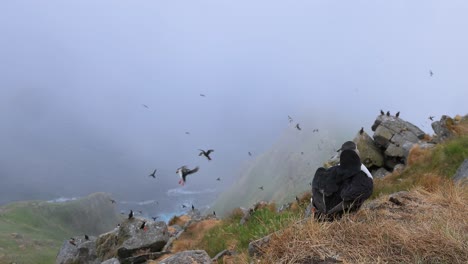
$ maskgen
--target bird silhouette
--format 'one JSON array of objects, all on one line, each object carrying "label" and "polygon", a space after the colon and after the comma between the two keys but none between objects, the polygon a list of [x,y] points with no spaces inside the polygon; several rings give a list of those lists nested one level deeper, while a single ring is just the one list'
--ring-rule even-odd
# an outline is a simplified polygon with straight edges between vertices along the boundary
[{"label": "bird silhouette", "polygon": [[186,131],[188,132],[185,132],[186,135],[190,135],[190,132]]},{"label": "bird silhouette", "polygon": [[382,110],[380,110],[381,115],[385,115],[384,111]]},{"label": "bird silhouette", "polygon": [[132,210],[131,210],[128,216],[128,219],[132,219],[134,214]]},{"label": "bird silhouette", "polygon": [[199,153],[199,156],[203,156],[202,155],[206,157],[209,161],[211,160],[210,153],[215,152],[213,151],[215,150],[211,149],[207,151],[205,151],[201,149],[198,149],[202,152]]},{"label": "bird silhouette", "polygon": [[257,189],[264,190],[263,186],[261,186]]},{"label": "bird silhouette", "polygon": [[192,204],[191,208],[193,209],[191,210],[195,210],[195,208],[193,204]]},{"label": "bird silhouette", "polygon": [[432,70],[429,71],[430,77],[432,77],[434,73],[433,74]]},{"label": "bird silhouette", "polygon": [[85,240],[89,240],[89,236],[86,234],[84,235],[85,239]]},{"label": "bird silhouette", "polygon": [[76,238],[70,238],[69,243],[75,246],[76,246],[75,239]]},{"label": "bird silhouette", "polygon": [[295,127],[296,127],[300,132],[301,128],[299,124],[298,122]]},{"label": "bird silhouette", "polygon": [[293,118],[288,115],[289,124],[290,123],[294,122],[293,121]]},{"label": "bird silhouette", "polygon": [[251,156],[252,156],[251,152],[248,152],[248,155]]},{"label": "bird silhouette", "polygon": [[201,97],[206,97],[205,94],[200,94]]},{"label": "bird silhouette", "polygon": [[216,216],[215,210],[214,212],[213,210],[213,215]]},{"label": "bird silhouette", "polygon": [[142,105],[142,106],[148,109],[150,108],[146,105],[144,104],[143,104]]},{"label": "bird silhouette", "polygon": [[432,122],[434,118],[434,117],[435,116],[429,116],[428,120],[429,118]]},{"label": "bird silhouette", "polygon": [[156,221],[156,219],[160,218],[157,216],[156,217],[152,217],[153,221]]},{"label": "bird silhouette", "polygon": [[185,208],[188,207],[184,204],[182,204],[182,208]]},{"label": "bird silhouette", "polygon": [[220,181],[220,178],[219,177],[215,180]]},{"label": "bird silhouette", "polygon": [[390,112],[388,110],[386,114],[388,116],[390,116]]},{"label": "bird silhouette", "polygon": [[300,202],[299,198],[296,196],[295,198],[297,203],[299,204]]},{"label": "bird silhouette", "polygon": [[141,224],[140,229],[145,229],[146,221],[143,221],[142,226]]},{"label": "bird silhouette", "polygon": [[117,202],[113,199],[110,199],[110,200],[112,204],[116,203]]},{"label": "bird silhouette", "polygon": [[179,182],[182,186],[185,185],[186,179],[187,176],[191,174],[196,173],[199,169],[199,167],[198,166],[191,170],[186,167],[187,166],[183,166],[176,170],[176,173],[179,174],[180,178],[181,178]]},{"label": "bird silhouette", "polygon": [[362,127],[359,132],[359,133],[361,136],[364,132],[364,128]]},{"label": "bird silhouette", "polygon": [[157,170],[156,168],[153,172],[154,173],[152,173],[148,176],[151,177],[155,178],[156,175],[154,174],[158,171]]},{"label": "bird silhouette", "polygon": [[303,153],[305,152],[301,152],[301,155],[305,154]]},{"label": "bird silhouette", "polygon": [[395,116],[398,118],[400,114],[400,111],[398,111]]}]

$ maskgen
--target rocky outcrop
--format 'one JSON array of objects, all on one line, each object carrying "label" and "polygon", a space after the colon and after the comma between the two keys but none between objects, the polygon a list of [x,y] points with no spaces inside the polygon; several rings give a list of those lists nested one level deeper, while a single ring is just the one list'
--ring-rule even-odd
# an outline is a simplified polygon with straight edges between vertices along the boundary
[{"label": "rocky outcrop", "polygon": [[361,133],[363,134],[358,134],[353,140],[356,144],[359,151],[362,163],[368,168],[381,167],[384,165],[384,157],[381,152],[379,148],[375,145],[372,138],[365,132]]},{"label": "rocky outcrop", "polygon": [[212,263],[211,259],[207,253],[203,250],[192,250],[190,251],[186,251],[180,252],[174,255],[160,261],[159,263],[162,264],[185,264],[189,263],[194,264],[208,264]]},{"label": "rocky outcrop", "polygon": [[109,259],[101,263],[102,264],[121,264],[119,260],[116,258],[111,258],[113,259]]},{"label": "rocky outcrop", "polygon": [[454,181],[463,182],[467,182],[468,180],[468,159],[465,159],[458,169],[453,177]]},{"label": "rocky outcrop", "polygon": [[251,257],[257,257],[262,255],[262,247],[263,247],[269,243],[271,236],[272,235],[268,235],[268,236],[262,238],[254,241],[250,242],[248,248],[248,252]]},{"label": "rocky outcrop", "polygon": [[[101,235],[97,238],[91,236],[89,240],[77,236],[73,242],[76,246],[69,241],[65,241],[58,255],[56,261],[57,264],[100,263],[108,260],[115,259],[123,264],[128,263],[144,263],[148,260],[158,258],[166,252],[161,252],[169,238],[169,234],[167,226],[164,222],[156,222],[141,218],[136,217],[122,222],[119,227],[107,233]],[[145,223],[144,228],[141,228],[144,221]]]},{"label": "rocky outcrop", "polygon": [[372,176],[375,178],[382,178],[386,176],[391,173],[392,172],[390,172],[384,168],[380,168],[372,172]]},{"label": "rocky outcrop", "polygon": [[83,235],[79,237],[75,237],[73,241],[65,241],[62,246],[56,259],[56,264],[97,264],[102,262],[97,259],[96,248],[96,238],[91,236],[89,240],[85,239]]}]

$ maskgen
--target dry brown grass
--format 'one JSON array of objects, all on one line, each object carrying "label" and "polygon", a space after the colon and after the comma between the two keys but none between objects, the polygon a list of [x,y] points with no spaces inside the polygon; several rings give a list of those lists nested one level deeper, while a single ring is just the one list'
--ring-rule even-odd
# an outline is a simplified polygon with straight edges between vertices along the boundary
[{"label": "dry brown grass", "polygon": [[187,250],[198,249],[194,247],[199,244],[203,237],[206,232],[220,223],[222,221],[213,219],[207,219],[209,220],[204,220],[190,225],[180,237],[176,240],[175,240],[171,249],[171,252],[177,252]]},{"label": "dry brown grass", "polygon": [[418,144],[416,144],[410,149],[407,161],[408,166],[411,166],[415,164],[422,163],[428,161],[431,157],[431,153],[432,149],[428,148],[424,149],[420,148]]},{"label": "dry brown grass", "polygon": [[402,207],[388,202],[388,196],[384,196],[373,202],[373,209],[363,209],[356,214],[347,216],[336,222],[318,222],[311,220],[301,224],[296,224],[286,229],[273,237],[268,247],[264,249],[265,253],[260,263],[311,263],[311,260],[323,260],[327,258],[334,258],[346,263],[468,263],[468,187],[457,185],[447,181],[440,183],[439,188],[434,189],[430,192],[422,188],[410,192]]}]

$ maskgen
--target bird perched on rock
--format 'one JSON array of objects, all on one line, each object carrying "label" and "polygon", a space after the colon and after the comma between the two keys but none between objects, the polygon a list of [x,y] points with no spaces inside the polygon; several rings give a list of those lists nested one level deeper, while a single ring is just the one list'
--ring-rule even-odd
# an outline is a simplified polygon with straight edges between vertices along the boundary
[{"label": "bird perched on rock", "polygon": [[400,114],[400,111],[398,111],[395,116],[398,118]]},{"label": "bird perched on rock", "polygon": [[216,216],[215,210],[214,212],[213,210],[213,215]]},{"label": "bird perched on rock", "polygon": [[202,152],[199,153],[199,156],[203,156],[201,155],[205,156],[210,162],[211,159],[209,155],[211,155],[209,154],[215,151],[212,149],[205,151],[201,149],[198,149]]},{"label": "bird perched on rock", "polygon": [[295,127],[296,127],[296,130],[297,128],[300,132],[301,128],[299,124],[298,122]]},{"label": "bird perched on rock", "polygon": [[71,237],[73,238],[70,238],[69,243],[75,246],[76,246],[75,238]]},{"label": "bird perched on rock", "polygon": [[359,133],[361,136],[364,132],[364,128],[362,127],[359,132]]},{"label": "bird perched on rock", "polygon": [[89,240],[89,236],[86,234],[84,235],[85,239],[85,240]]},{"label": "bird perched on rock", "polygon": [[193,204],[192,204],[191,208],[193,209],[191,210],[195,210],[195,208]]},{"label": "bird perched on rock", "polygon": [[128,216],[128,219],[132,219],[134,214],[132,210],[131,210]]},{"label": "bird perched on rock", "polygon": [[385,115],[384,111],[382,110],[380,110],[381,115]]},{"label": "bird perched on rock", "polygon": [[156,175],[155,174],[157,171],[157,169],[156,169],[153,171],[154,172],[147,176],[155,178]]},{"label": "bird perched on rock", "polygon": [[299,198],[296,196],[295,198],[297,203],[299,204],[300,202]]},{"label": "bird perched on rock", "polygon": [[179,184],[183,185],[181,186],[185,185],[186,179],[187,176],[191,174],[196,173],[199,169],[199,167],[198,166],[191,170],[186,167],[187,166],[183,166],[176,170],[177,175],[178,173],[181,179],[179,180]]},{"label": "bird perched on rock", "polygon": [[145,229],[146,221],[143,221],[143,222],[140,227],[140,229]]},{"label": "bird perched on rock", "polygon": [[388,116],[390,116],[390,112],[388,110],[386,114]]}]

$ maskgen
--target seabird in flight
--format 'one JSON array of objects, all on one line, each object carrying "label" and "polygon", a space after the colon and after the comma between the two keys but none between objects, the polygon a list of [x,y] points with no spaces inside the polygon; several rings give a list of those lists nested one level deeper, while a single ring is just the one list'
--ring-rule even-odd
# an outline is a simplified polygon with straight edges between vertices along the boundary
[{"label": "seabird in flight", "polygon": [[178,173],[181,179],[179,182],[182,186],[185,185],[186,179],[187,176],[191,174],[196,173],[199,169],[199,167],[198,166],[191,170],[186,167],[187,166],[183,166],[176,170],[177,175]]},{"label": "seabird in flight", "polygon": [[263,186],[261,186],[257,189],[264,190]]},{"label": "seabird in flight", "polygon": [[432,78],[433,74],[432,70],[429,71],[429,72],[429,73]]},{"label": "seabird in flight", "polygon": [[205,151],[201,149],[198,149],[202,152],[199,153],[199,156],[203,156],[201,155],[205,156],[210,162],[211,159],[209,155],[211,155],[209,154],[215,151],[212,149],[211,149],[207,151]]},{"label": "seabird in flight", "polygon": [[429,118],[432,122],[434,118],[434,117],[435,116],[429,116],[428,120]]},{"label": "seabird in flight", "polygon": [[156,175],[154,174],[158,171],[157,170],[156,168],[153,172],[154,173],[152,173],[148,176],[151,177],[155,178]]},{"label": "seabird in flight", "polygon": [[188,207],[184,204],[182,204],[182,208],[185,208]]},{"label": "seabird in flight", "polygon": [[293,121],[293,118],[288,115],[289,124],[290,123],[294,122]]},{"label": "seabird in flight", "polygon": [[299,124],[298,122],[295,127],[296,127],[300,132],[301,128]]},{"label": "seabird in flight", "polygon": [[142,106],[148,109],[150,108],[146,105],[144,104],[143,104],[142,105]]},{"label": "seabird in flight", "polygon": [[220,177],[219,177],[215,180],[220,181]]},{"label": "seabird in flight", "polygon": [[152,217],[153,221],[156,221],[156,219],[160,218],[157,216],[156,217]]}]

